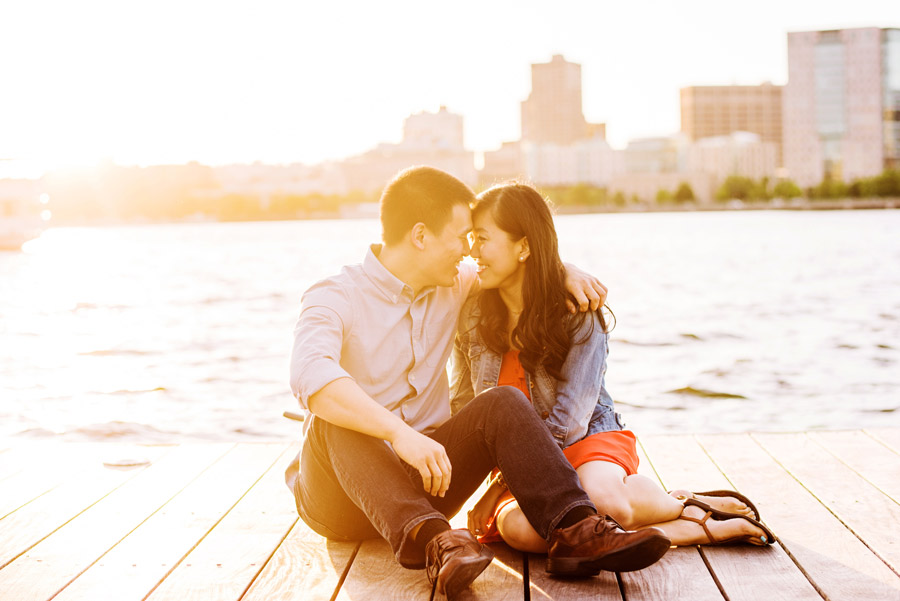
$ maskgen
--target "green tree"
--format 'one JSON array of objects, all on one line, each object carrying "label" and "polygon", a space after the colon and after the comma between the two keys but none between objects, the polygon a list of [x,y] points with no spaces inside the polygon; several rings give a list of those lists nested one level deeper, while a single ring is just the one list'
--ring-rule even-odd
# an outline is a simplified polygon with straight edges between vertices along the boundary
[{"label": "green tree", "polygon": [[672,204],[674,200],[673,194],[669,191],[665,189],[659,189],[656,196],[656,203],[661,205]]},{"label": "green tree", "polygon": [[626,206],[627,202],[626,198],[622,191],[616,191],[612,199],[613,205],[617,207],[622,207]]},{"label": "green tree", "polygon": [[695,195],[690,185],[686,182],[681,182],[674,195],[674,201],[680,204],[696,201]]},{"label": "green tree", "polygon": [[716,200],[723,202],[733,199],[746,200],[750,199],[755,184],[753,180],[743,176],[732,175],[727,177],[716,193]]},{"label": "green tree", "polygon": [[779,198],[790,199],[802,196],[803,192],[796,183],[791,180],[781,180],[776,183],[773,190],[774,196]]}]

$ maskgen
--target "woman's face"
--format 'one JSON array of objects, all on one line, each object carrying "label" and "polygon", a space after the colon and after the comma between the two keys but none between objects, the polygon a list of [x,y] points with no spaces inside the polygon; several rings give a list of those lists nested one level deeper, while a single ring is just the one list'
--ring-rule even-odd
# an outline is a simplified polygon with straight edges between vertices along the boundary
[{"label": "woman's face", "polygon": [[527,251],[524,237],[517,241],[511,240],[509,234],[498,227],[488,210],[474,216],[473,223],[473,243],[470,254],[476,261],[478,274],[482,288],[489,289],[520,285],[524,277],[525,263],[519,261],[520,257],[527,258]]}]

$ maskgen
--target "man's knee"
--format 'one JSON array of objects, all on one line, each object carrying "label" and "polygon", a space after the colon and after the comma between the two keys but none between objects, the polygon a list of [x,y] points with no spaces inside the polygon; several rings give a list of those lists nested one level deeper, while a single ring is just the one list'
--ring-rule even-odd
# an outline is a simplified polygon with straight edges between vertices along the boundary
[{"label": "man's knee", "polygon": [[478,396],[484,396],[484,402],[489,403],[492,408],[507,412],[515,413],[520,410],[526,410],[530,413],[534,412],[531,402],[525,394],[517,388],[512,386],[499,386],[489,389]]}]

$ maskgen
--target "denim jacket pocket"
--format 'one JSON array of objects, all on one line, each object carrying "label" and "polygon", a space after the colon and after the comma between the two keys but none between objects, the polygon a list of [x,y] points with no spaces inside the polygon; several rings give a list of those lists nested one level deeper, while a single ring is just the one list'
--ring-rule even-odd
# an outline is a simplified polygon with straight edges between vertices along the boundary
[{"label": "denim jacket pocket", "polygon": [[568,428],[551,422],[548,420],[543,420],[554,440],[561,448],[565,448],[566,437],[568,432]]}]

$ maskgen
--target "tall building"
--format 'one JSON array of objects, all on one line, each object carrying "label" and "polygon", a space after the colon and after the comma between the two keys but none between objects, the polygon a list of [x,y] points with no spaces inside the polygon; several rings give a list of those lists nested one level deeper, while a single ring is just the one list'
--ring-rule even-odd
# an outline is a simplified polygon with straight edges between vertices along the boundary
[{"label": "tall building", "polygon": [[680,89],[681,105],[681,130],[692,141],[713,137],[728,136],[736,132],[750,132],[758,135],[765,142],[776,144],[776,161],[781,165],[782,123],[782,87],[765,83],[757,86],[700,86],[688,87]]},{"label": "tall building", "polygon": [[532,64],[532,90],[527,100],[521,103],[522,141],[540,144],[545,143],[568,145],[588,136],[588,127],[582,111],[581,65],[566,61],[562,55],[554,55],[549,63]]},{"label": "tall building", "polygon": [[814,186],[826,178],[848,181],[877,175],[885,169],[900,167],[900,29],[860,28],[839,30],[788,33],[788,58],[789,80],[784,92],[783,120],[784,134],[784,164],[790,177],[802,186]]}]

